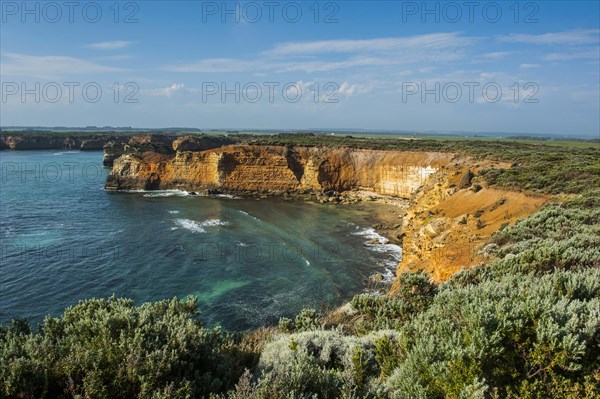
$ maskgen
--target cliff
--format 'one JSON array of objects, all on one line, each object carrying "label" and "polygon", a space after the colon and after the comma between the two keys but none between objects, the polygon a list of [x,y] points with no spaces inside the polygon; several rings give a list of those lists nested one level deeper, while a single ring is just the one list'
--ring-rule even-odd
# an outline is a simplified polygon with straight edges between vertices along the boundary
[{"label": "cliff", "polygon": [[177,151],[174,155],[146,152],[139,154],[127,154],[115,160],[113,168],[107,179],[106,189],[181,189],[191,191],[216,190],[227,192],[248,192],[280,194],[284,192],[331,191],[341,192],[358,190],[404,198],[410,198],[429,176],[450,163],[454,155],[449,153],[429,152],[402,152],[338,148],[340,149],[307,147],[289,148],[277,146],[232,145],[203,151]]},{"label": "cliff", "polygon": [[104,146],[104,158],[103,162],[104,166],[112,166],[115,159],[126,154],[141,154],[149,152],[169,155],[173,155],[179,151],[201,151],[219,147],[229,144],[233,144],[234,140],[228,138],[223,136],[177,136],[154,134],[149,135],[136,136],[124,141],[123,140],[109,141]]},{"label": "cliff", "polygon": [[0,135],[0,150],[12,150],[16,151],[27,150],[67,150],[98,151],[103,150],[104,146],[111,141],[126,141],[130,138],[120,135],[76,135],[45,134],[43,133],[23,133],[19,134]]}]

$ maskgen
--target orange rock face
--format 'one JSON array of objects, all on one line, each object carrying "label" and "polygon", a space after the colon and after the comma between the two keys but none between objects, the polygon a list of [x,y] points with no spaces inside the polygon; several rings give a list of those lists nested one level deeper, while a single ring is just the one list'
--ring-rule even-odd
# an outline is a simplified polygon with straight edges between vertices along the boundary
[{"label": "orange rock face", "polygon": [[[403,238],[402,242],[403,258],[396,273],[424,271],[430,274],[435,282],[442,282],[461,269],[484,263],[488,260],[483,249],[489,241],[491,235],[503,225],[513,223],[532,214],[548,200],[544,197],[485,187],[484,183],[475,178],[474,187],[458,189],[460,178],[473,166],[466,162],[458,162],[437,173],[430,179],[415,193],[409,210],[403,220],[402,229]],[[476,171],[485,167],[494,166],[508,167],[505,165],[495,165],[488,161],[480,163]]]},{"label": "orange rock face", "polygon": [[252,191],[260,192],[309,191],[335,191],[362,190],[380,194],[408,198],[434,173],[448,164],[454,155],[445,153],[403,152],[352,149],[294,148],[238,145],[196,152],[179,151],[173,156],[165,156],[153,153],[145,153],[141,155],[126,155],[116,159],[106,185],[107,189],[181,189],[194,191],[208,189],[237,192]]}]

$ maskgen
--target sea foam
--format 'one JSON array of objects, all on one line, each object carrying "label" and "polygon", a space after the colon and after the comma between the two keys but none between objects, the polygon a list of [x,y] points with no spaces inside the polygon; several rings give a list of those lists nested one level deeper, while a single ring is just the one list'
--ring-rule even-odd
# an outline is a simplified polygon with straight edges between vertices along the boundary
[{"label": "sea foam", "polygon": [[184,229],[191,231],[195,233],[207,233],[206,227],[226,226],[230,223],[226,221],[222,221],[218,219],[209,219],[202,222],[195,221],[190,219],[176,219],[175,224]]},{"label": "sea foam", "polygon": [[367,239],[364,244],[368,249],[374,252],[382,253],[391,257],[392,259],[383,261],[383,265],[385,269],[382,275],[384,283],[391,283],[395,276],[395,271],[399,262],[402,260],[402,248],[398,245],[390,243],[388,239],[377,233],[374,228],[368,228],[360,229],[357,225],[356,228],[361,230],[351,234],[363,237]]},{"label": "sea foam", "polygon": [[188,192],[183,190],[155,190],[151,191],[144,190],[140,191],[146,193],[142,196],[147,197],[186,197],[192,195]]}]

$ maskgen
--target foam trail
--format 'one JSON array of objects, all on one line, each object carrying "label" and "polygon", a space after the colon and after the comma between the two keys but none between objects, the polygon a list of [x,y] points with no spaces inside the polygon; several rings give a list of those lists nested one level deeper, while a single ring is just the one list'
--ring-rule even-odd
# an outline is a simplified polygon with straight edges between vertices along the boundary
[{"label": "foam trail", "polygon": [[142,190],[142,192],[145,192],[144,197],[174,197],[172,196],[181,197],[186,197],[191,195],[189,192],[181,190],[154,190],[152,191]]},{"label": "foam trail", "polygon": [[[184,229],[191,231],[195,233],[207,233],[206,227],[212,227],[225,226],[229,225],[229,222],[216,219],[209,219],[202,222],[198,222],[190,219],[185,219],[181,218],[175,220],[175,224]],[[171,230],[177,229],[176,227]]]},{"label": "foam trail", "polygon": [[174,221],[177,225],[184,229],[191,231],[195,233],[205,233],[206,231],[202,225],[201,223],[188,219],[178,219]]},{"label": "foam trail", "polygon": [[[377,233],[374,228],[365,228],[351,234],[364,237],[368,240],[363,244],[371,251],[385,254],[391,256],[392,259],[383,261],[382,264],[384,271],[382,274],[384,283],[391,283],[395,277],[395,271],[399,262],[402,260],[402,248],[398,245],[390,243],[388,239]],[[360,229],[357,225],[356,229]]]},{"label": "foam trail", "polygon": [[244,215],[245,215],[255,220],[259,221],[261,220],[256,217],[252,215],[247,212],[242,210],[237,210]]}]

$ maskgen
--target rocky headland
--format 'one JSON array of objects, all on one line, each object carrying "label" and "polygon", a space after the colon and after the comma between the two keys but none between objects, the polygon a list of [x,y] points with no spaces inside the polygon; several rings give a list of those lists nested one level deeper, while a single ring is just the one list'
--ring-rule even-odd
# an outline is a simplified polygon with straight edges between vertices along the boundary
[{"label": "rocky headland", "polygon": [[93,151],[102,151],[107,143],[112,142],[126,142],[130,136],[115,134],[60,134],[35,132],[31,133],[20,133],[15,132],[0,134],[0,150],[26,151],[29,150],[70,150]]}]

